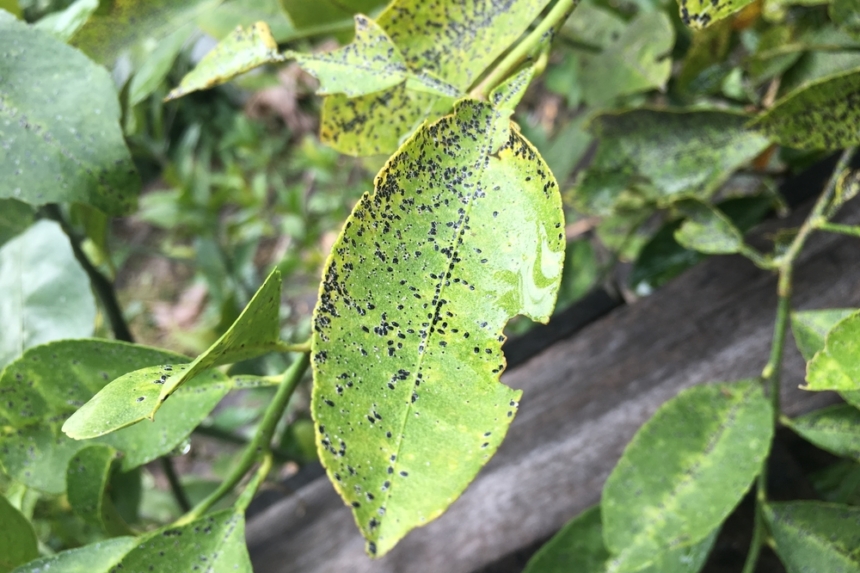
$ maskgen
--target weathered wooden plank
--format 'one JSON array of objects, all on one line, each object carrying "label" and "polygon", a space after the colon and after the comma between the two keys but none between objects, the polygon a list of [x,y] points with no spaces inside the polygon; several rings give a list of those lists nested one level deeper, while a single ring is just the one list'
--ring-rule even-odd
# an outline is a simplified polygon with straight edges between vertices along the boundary
[{"label": "weathered wooden plank", "polygon": [[[255,568],[258,573],[315,572],[434,572],[467,573],[554,533],[564,522],[598,500],[603,482],[632,435],[660,404],[687,386],[712,381],[758,376],[768,356],[775,305],[775,279],[738,256],[709,259],[648,298],[615,311],[504,376],[505,384],[525,390],[520,411],[497,455],[447,513],[433,523],[410,534],[388,556],[374,562],[363,555],[363,543],[348,511],[323,477],[253,518],[248,525],[248,539]],[[854,239],[822,235],[813,238],[796,273],[795,306],[803,309],[860,305],[860,244]],[[790,415],[816,408],[835,399],[832,394],[799,391],[805,366],[792,344],[787,354],[783,396],[784,410]],[[852,224],[860,221],[860,206],[855,202],[841,219]],[[767,225],[759,234],[765,236],[779,226],[789,226],[802,220],[802,213],[783,223]]]}]

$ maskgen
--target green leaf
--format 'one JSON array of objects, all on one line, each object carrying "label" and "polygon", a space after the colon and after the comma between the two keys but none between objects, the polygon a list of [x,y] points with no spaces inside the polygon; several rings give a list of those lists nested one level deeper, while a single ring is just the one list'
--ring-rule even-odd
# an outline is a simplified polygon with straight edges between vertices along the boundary
[{"label": "green leaf", "polygon": [[16,18],[21,19],[22,17],[22,11],[20,6],[18,0],[0,0],[0,9],[5,10],[10,13]]},{"label": "green leaf", "polygon": [[209,88],[229,81],[236,76],[267,63],[284,61],[284,57],[278,52],[276,43],[267,24],[263,22],[257,22],[246,29],[238,27],[203,58],[193,70],[183,77],[181,83],[166,96],[165,101],[173,100],[195,91]]},{"label": "green leaf", "polygon": [[803,357],[807,361],[811,361],[815,354],[824,349],[827,332],[839,322],[857,311],[857,309],[827,309],[825,310],[801,311],[792,312],[791,317],[792,332],[798,348]]},{"label": "green leaf", "polygon": [[768,139],[745,128],[746,116],[730,112],[713,110],[691,111],[671,111],[651,109],[638,109],[633,111],[601,114],[592,119],[591,129],[601,140],[593,163],[580,179],[574,191],[576,204],[586,212],[598,215],[610,215],[620,193],[631,188],[654,201],[672,200],[682,195],[706,200],[739,167],[756,157],[769,143]]},{"label": "green leaf", "polygon": [[697,543],[717,528],[741,499],[760,470],[768,452],[773,433],[771,407],[756,379],[738,382],[697,386],[683,391],[663,405],[632,439],[605,485],[602,498],[602,511],[605,543],[618,556],[613,562],[613,571],[634,571],[651,561],[661,548]]},{"label": "green leaf", "polygon": [[[421,0],[395,0],[376,20],[402,54],[409,69],[418,74],[424,73],[459,92],[465,92],[503,52],[515,42],[548,4],[548,0],[522,0],[503,7],[499,6],[468,3],[438,3]],[[428,81],[423,81],[425,86],[416,92],[399,84],[383,91],[350,99],[342,94],[328,96],[324,102],[320,138],[339,151],[354,155],[392,154],[403,140],[426,120],[433,121],[451,110],[453,99],[446,96],[435,96],[425,92]],[[450,42],[450,37],[457,37],[457,43]]]},{"label": "green leaf", "polygon": [[79,548],[63,551],[56,554],[38,559],[16,569],[14,573],[110,573],[124,555],[138,544],[139,540],[133,537],[120,537],[87,545]]},{"label": "green leaf", "polygon": [[542,159],[503,114],[482,101],[461,100],[452,115],[419,130],[377,175],[374,194],[365,194],[346,223],[327,264],[314,317],[313,352],[314,384],[312,407],[321,459],[338,491],[352,507],[371,554],[383,555],[410,530],[439,516],[464,489],[499,446],[515,411],[520,393],[497,382],[505,364],[501,352],[502,326],[516,313],[545,321],[553,310],[565,246],[561,203],[556,183]]},{"label": "green leaf", "polygon": [[616,97],[655,89],[664,89],[671,72],[672,60],[668,55],[674,44],[674,29],[668,16],[662,11],[645,11],[639,13],[599,54],[593,55],[586,52],[580,55],[581,79],[583,90],[583,98],[589,105],[605,107]]},{"label": "green leaf", "polygon": [[194,23],[187,23],[161,40],[155,48],[146,58],[131,78],[128,90],[128,100],[130,108],[135,106],[151,95],[167,77],[178,55],[189,40],[194,37]]},{"label": "green leaf", "polygon": [[[154,420],[156,412],[179,387],[195,377],[210,378],[209,383],[220,380],[217,372],[202,373],[212,367],[241,361],[281,349],[279,334],[279,315],[281,284],[280,272],[275,268],[231,327],[216,342],[189,364],[175,364],[151,366],[130,372],[115,379],[102,389],[67,420],[63,427],[63,432],[76,439],[94,438],[137,423],[145,419]],[[198,384],[208,384],[202,380]]]},{"label": "green leaf", "polygon": [[367,17],[359,14],[355,16],[355,37],[352,43],[342,48],[328,53],[308,54],[289,52],[285,55],[295,58],[301,67],[320,81],[320,86],[316,93],[323,95],[339,93],[351,97],[378,92],[392,87],[406,80],[408,71],[404,58],[395,45],[379,25]]},{"label": "green leaf", "polygon": [[34,222],[34,209],[29,205],[23,202],[12,199],[0,199],[0,246],[27,229]]},{"label": "green leaf", "polygon": [[489,100],[497,109],[508,111],[512,113],[524,95],[535,74],[535,68],[533,64],[520,70],[511,76],[490,93]]},{"label": "green leaf", "polygon": [[860,508],[843,505],[817,502],[801,501],[785,503],[772,503],[765,506],[765,515],[776,545],[775,549],[789,573],[799,573],[817,571],[832,573],[860,573]]},{"label": "green leaf", "polygon": [[251,573],[252,569],[245,541],[245,525],[243,515],[230,509],[207,515],[182,526],[162,528],[140,539],[139,544],[124,556],[117,566],[117,570],[135,572],[157,571],[161,573],[186,573],[205,567],[207,571],[222,572]]},{"label": "green leaf", "polygon": [[93,333],[96,308],[88,277],[76,260],[67,237],[56,223],[42,219],[23,233],[0,247],[0,325],[0,367],[4,366],[28,348],[56,339],[85,337]]},{"label": "green leaf", "polygon": [[0,116],[0,139],[15,143],[0,156],[0,198],[14,198],[36,205],[52,202],[77,202],[90,204],[110,214],[123,215],[133,207],[140,182],[119,128],[120,110],[112,80],[106,70],[94,64],[79,52],[47,34],[34,29],[14,19],[0,19]]},{"label": "green leaf", "polygon": [[99,6],[99,0],[76,0],[63,10],[49,14],[35,23],[33,27],[37,29],[50,34],[62,41],[66,41],[74,35],[86,22]]},{"label": "green leaf", "polygon": [[681,19],[688,26],[694,29],[702,29],[717,21],[726,18],[752,2],[752,0],[726,0],[722,3],[709,0],[678,0]]},{"label": "green leaf", "polygon": [[4,496],[0,495],[0,573],[6,573],[20,565],[38,557],[37,540],[35,533],[31,524]]},{"label": "green leaf", "polygon": [[311,2],[304,0],[280,0],[281,5],[297,28],[301,30],[349,20],[357,13],[367,13],[385,4],[385,0],[318,0]]},{"label": "green leaf", "polygon": [[111,535],[126,535],[130,533],[129,528],[121,518],[108,495],[107,490],[113,465],[119,454],[114,448],[104,445],[91,445],[80,450],[69,462],[66,477],[69,503],[75,513],[91,524]]},{"label": "green leaf", "polygon": [[708,254],[726,254],[737,253],[743,246],[743,238],[741,233],[726,216],[710,205],[696,200],[684,200],[675,205],[686,218],[680,227],[674,234],[675,239],[684,247]]},{"label": "green leaf", "polygon": [[[594,506],[569,522],[533,556],[523,573],[608,573],[611,561],[611,556],[603,545],[603,536],[599,506]],[[704,564],[716,538],[717,530],[696,545],[677,548],[661,553],[650,566],[637,570],[637,573],[697,573]]]},{"label": "green leaf", "polygon": [[830,3],[829,10],[829,14],[832,21],[842,27],[855,33],[860,30],[860,1],[856,0],[834,0]]},{"label": "green leaf", "polygon": [[808,362],[806,379],[808,384],[804,389],[813,390],[860,390],[860,310],[839,321],[839,322],[829,330],[825,340],[825,346]]},{"label": "green leaf", "polygon": [[[215,9],[199,14],[196,19],[197,25],[206,33],[220,40],[226,37],[238,26],[247,27],[259,21],[265,21],[270,27],[272,35],[277,42],[284,42],[294,38],[297,31],[283,9],[279,0],[226,0]],[[316,3],[307,5],[316,7]]]},{"label": "green leaf", "polygon": [[755,119],[750,126],[761,131],[786,146],[802,149],[840,149],[860,143],[860,71],[852,70],[814,81],[781,99],[769,110]]},{"label": "green leaf", "polygon": [[186,24],[205,12],[214,10],[223,0],[186,0],[179,2],[172,0],[112,0],[104,10],[100,10],[71,38],[71,43],[101,64],[111,67],[115,59],[126,50],[146,39],[150,39],[159,42]]},{"label": "green leaf", "polygon": [[[61,493],[65,488],[65,473],[70,459],[79,451],[93,442],[79,442],[68,438],[60,432],[60,427],[68,416],[97,393],[111,380],[127,372],[149,365],[186,361],[185,357],[151,348],[106,340],[64,340],[32,348],[16,361],[8,365],[0,376],[0,415],[8,420],[12,427],[0,431],[0,462],[10,476],[34,488],[51,493]],[[164,413],[153,424],[143,424],[123,429],[99,440],[123,452],[122,467],[127,470],[148,462],[172,450],[207,416],[232,385],[222,374],[212,371],[183,386],[163,407]]]},{"label": "green leaf", "polygon": [[860,410],[850,405],[838,405],[818,410],[786,422],[796,433],[819,447],[837,455],[854,458],[860,462]]}]

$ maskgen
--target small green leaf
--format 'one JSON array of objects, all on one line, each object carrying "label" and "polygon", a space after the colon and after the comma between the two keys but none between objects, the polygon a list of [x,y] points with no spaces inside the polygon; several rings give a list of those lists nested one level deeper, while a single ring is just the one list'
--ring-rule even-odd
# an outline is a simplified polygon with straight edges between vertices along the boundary
[{"label": "small green leaf", "polygon": [[34,29],[14,19],[1,19],[0,24],[0,113],[0,138],[15,143],[0,155],[0,198],[13,198],[35,205],[53,202],[77,202],[90,204],[112,215],[124,215],[133,207],[140,183],[119,126],[120,108],[113,83],[107,71],[96,65],[79,52],[46,33]]},{"label": "small green leaf", "polygon": [[34,211],[33,207],[26,203],[12,199],[0,199],[0,246],[1,246],[30,227],[34,220]]},{"label": "small green leaf", "polygon": [[135,106],[151,95],[167,77],[178,55],[186,44],[194,38],[195,25],[189,22],[172,33],[162,39],[146,58],[131,78],[128,90],[128,98],[129,106]]},{"label": "small green leaf", "polygon": [[601,114],[592,119],[591,130],[601,139],[595,160],[579,181],[574,191],[574,200],[580,208],[589,213],[606,216],[611,213],[616,202],[623,191],[632,189],[655,201],[671,200],[683,195],[705,200],[739,167],[753,159],[768,146],[769,140],[745,128],[746,116],[731,112],[713,110],[693,111],[672,111],[652,109],[638,109],[631,111]]},{"label": "small green leaf", "polygon": [[79,548],[63,551],[56,554],[38,559],[16,569],[13,573],[110,573],[122,558],[126,554],[140,542],[135,537],[120,537],[87,545]]},{"label": "small green leaf", "polygon": [[67,483],[68,501],[74,512],[84,519],[112,536],[130,534],[129,529],[117,512],[108,494],[107,490],[113,465],[119,454],[114,448],[104,445],[91,445],[82,449],[70,460],[67,472]]},{"label": "small green leaf", "polygon": [[[61,433],[59,428],[68,416],[97,393],[111,380],[131,370],[172,361],[180,363],[188,358],[155,349],[107,340],[64,340],[32,348],[17,360],[7,366],[0,376],[0,415],[9,420],[10,428],[0,429],[0,462],[9,475],[31,487],[51,493],[61,493],[65,488],[65,471],[72,456],[92,442],[76,442]],[[164,413],[153,424],[143,424],[123,429],[99,440],[123,452],[122,464],[124,471],[144,464],[173,449],[204,419],[232,386],[223,374],[211,372],[185,385],[163,407]]]},{"label": "small green leaf", "polygon": [[517,313],[546,321],[553,309],[565,247],[562,210],[557,185],[545,163],[504,114],[483,102],[461,99],[453,114],[420,129],[377,175],[374,194],[364,194],[348,220],[327,264],[314,317],[313,352],[314,384],[312,407],[320,456],[337,490],[351,506],[371,554],[383,555],[410,530],[439,516],[462,491],[496,450],[512,420],[520,394],[498,382],[504,363],[501,348],[503,325]]},{"label": "small green leaf", "polygon": [[173,100],[198,90],[207,89],[226,82],[243,73],[267,63],[279,62],[284,60],[277,50],[277,44],[272,35],[268,25],[264,22],[257,22],[246,29],[238,27],[203,58],[193,70],[183,77],[181,83],[166,96],[165,101]]},{"label": "small green leaf", "polygon": [[117,566],[117,571],[144,572],[153,570],[162,573],[186,573],[205,567],[207,571],[222,572],[251,573],[252,569],[245,541],[245,526],[243,514],[228,509],[204,516],[185,525],[162,528],[140,539],[139,544],[124,556]]},{"label": "small green leaf", "polygon": [[66,41],[74,35],[74,33],[82,27],[99,6],[99,0],[76,0],[63,10],[49,14],[36,22],[33,27],[37,29],[48,33],[62,41]]},{"label": "small green leaf", "polygon": [[792,429],[807,440],[820,447],[837,455],[854,458],[860,462],[860,410],[850,405],[838,405],[818,410],[792,420],[788,424]]},{"label": "small green leaf", "polygon": [[674,234],[675,239],[684,247],[708,254],[730,254],[738,252],[743,247],[743,238],[740,232],[726,216],[710,205],[696,200],[685,200],[674,204],[686,218],[680,227]]},{"label": "small green leaf", "polygon": [[407,65],[401,53],[381,27],[368,17],[359,14],[355,16],[355,38],[351,44],[329,53],[307,54],[288,52],[286,57],[294,57],[302,68],[320,81],[320,87],[316,92],[321,95],[334,94],[342,94],[351,97],[378,92],[392,87],[406,80],[408,73]]},{"label": "small green leaf", "polygon": [[37,539],[30,521],[14,507],[9,502],[4,496],[0,495],[0,573],[7,573],[20,565],[38,557]]},{"label": "small green leaf", "polygon": [[[607,573],[611,565],[611,556],[604,546],[599,505],[595,506],[569,522],[532,557],[523,573]],[[694,546],[676,548],[660,554],[651,565],[637,571],[636,573],[697,573],[704,564],[716,538],[717,530]]]},{"label": "small green leaf", "polygon": [[65,422],[63,432],[76,439],[94,438],[137,423],[145,419],[154,420],[156,413],[169,396],[190,379],[201,377],[200,384],[206,384],[205,378],[210,377],[209,383],[217,381],[218,372],[211,372],[203,376],[203,372],[215,366],[237,362],[281,349],[279,334],[279,315],[281,284],[280,272],[275,268],[230,328],[216,342],[189,364],[173,364],[161,366],[151,366],[125,374],[109,383]]},{"label": "small green leaf", "polygon": [[147,39],[159,42],[203,13],[214,10],[223,0],[184,0],[180,2],[173,0],[113,0],[97,11],[71,39],[71,44],[77,47],[98,62],[110,68],[114,62],[123,52]]},{"label": "small green leaf", "polygon": [[765,506],[765,514],[776,545],[775,550],[790,573],[800,573],[818,571],[830,573],[860,573],[860,508],[843,505],[818,502],[801,501],[785,503],[772,503]]},{"label": "small green leaf", "polygon": [[828,331],[825,341],[825,346],[808,362],[806,379],[808,384],[804,389],[813,390],[826,390],[849,391],[860,390],[860,310],[840,321]]},{"label": "small green leaf", "polygon": [[711,0],[678,0],[681,19],[688,26],[694,29],[702,29],[717,21],[721,20],[733,14],[752,2],[752,0],[726,0],[722,3]]},{"label": "small green leaf", "polygon": [[786,146],[802,149],[841,149],[860,143],[860,71],[852,70],[814,81],[782,98],[768,111],[751,122],[750,127],[761,131]]},{"label": "small green leaf", "polygon": [[41,219],[25,232],[4,244],[0,250],[0,325],[0,369],[28,348],[57,339],[86,337],[93,333],[96,311],[95,300],[91,291],[89,279],[75,258],[69,241],[57,223]]},{"label": "small green leaf", "polygon": [[741,499],[760,470],[769,450],[773,432],[771,407],[756,379],[738,382],[697,386],[683,391],[663,405],[632,439],[605,485],[601,502],[606,546],[618,556],[613,561],[613,572],[634,571],[652,561],[662,548],[698,543],[718,527]]},{"label": "small green leaf", "polygon": [[497,109],[508,111],[512,113],[524,95],[535,74],[535,67],[531,65],[520,70],[515,74],[511,76],[490,93],[489,100]]},{"label": "small green leaf", "polygon": [[811,361],[815,354],[824,349],[827,332],[839,322],[857,311],[857,309],[827,309],[825,310],[801,311],[792,312],[791,317],[792,332],[798,348],[805,361]]},{"label": "small green leaf", "polygon": [[605,107],[617,97],[655,89],[663,89],[671,74],[672,60],[667,56],[674,44],[674,26],[664,11],[641,11],[617,36],[612,36],[600,54],[582,53],[579,57],[583,98],[589,105]]}]

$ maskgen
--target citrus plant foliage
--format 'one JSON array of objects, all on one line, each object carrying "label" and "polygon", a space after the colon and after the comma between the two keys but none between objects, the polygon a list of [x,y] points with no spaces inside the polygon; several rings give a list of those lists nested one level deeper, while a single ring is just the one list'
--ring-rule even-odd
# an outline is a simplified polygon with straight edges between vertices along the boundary
[{"label": "citrus plant foliage", "polygon": [[[815,446],[857,464],[860,452],[860,309],[794,309],[791,296],[793,268],[810,234],[824,231],[860,238],[860,227],[836,222],[841,207],[860,193],[860,176],[851,163],[860,130],[860,7],[848,0],[829,2],[683,0],[622,7],[598,0],[438,0],[316,0],[78,1],[73,3],[0,1],[0,426],[0,572],[252,571],[244,538],[245,510],[278,458],[318,459],[353,516],[370,557],[384,557],[408,532],[437,518],[457,499],[499,448],[517,412],[522,392],[503,383],[505,334],[529,327],[515,316],[546,323],[560,301],[572,302],[608,276],[607,258],[633,263],[628,287],[642,296],[709,255],[739,254],[780,278],[772,350],[759,377],[688,387],[662,405],[633,437],[605,484],[600,502],[573,519],[532,558],[527,572],[694,573],[702,570],[728,516],[753,488],[757,515],[745,573],[754,570],[762,543],[770,542],[788,571],[860,571],[860,514],[851,500],[773,502],[767,479],[767,460],[778,422]],[[319,85],[319,139],[341,154],[363,156],[380,170],[360,197],[339,196],[341,233],[331,240],[327,259],[294,256],[258,275],[254,250],[243,246],[244,268],[228,268],[232,257],[217,239],[173,249],[171,257],[200,257],[203,276],[233,285],[209,289],[221,319],[193,356],[134,343],[113,283],[109,217],[134,213],[142,178],[167,161],[164,180],[192,179],[185,196],[153,188],[141,197],[140,216],[162,229],[184,227],[190,236],[237,214],[248,222],[248,195],[268,210],[272,185],[288,196],[294,184],[262,171],[246,186],[239,163],[212,156],[249,139],[244,131],[225,144],[191,128],[175,142],[170,123],[214,94],[195,93],[228,83],[273,89],[273,76],[298,86],[299,68]],[[251,436],[234,459],[224,479],[190,503],[169,461],[196,429],[209,428],[228,392],[271,386]],[[770,253],[746,244],[745,233],[784,201],[773,191],[773,172],[819,159],[816,150],[844,151],[826,187],[800,228],[776,237]],[[780,412],[779,379],[789,329],[807,365],[805,390],[838,393],[846,402],[791,418]],[[284,327],[282,297],[296,266],[310,261],[322,277],[303,343]],[[141,518],[141,467],[159,459],[184,516]],[[293,396],[310,370],[308,419],[292,422]],[[230,185],[241,179],[242,206],[222,202],[207,184]],[[315,181],[333,177],[317,167],[334,152],[315,148],[304,156]],[[191,66],[187,58],[203,32],[221,41]],[[68,541],[51,529],[52,519],[84,532]],[[218,203],[214,213],[184,213],[197,201]],[[173,156],[200,147],[206,156],[170,164]],[[273,147],[244,154],[244,159],[266,163]],[[329,36],[340,42],[316,48],[309,39]],[[313,222],[290,219],[287,235]],[[218,178],[204,171],[218,163],[228,164]],[[535,83],[554,96],[530,98]],[[297,99],[283,117],[296,121]],[[557,114],[560,104],[581,113]]]}]

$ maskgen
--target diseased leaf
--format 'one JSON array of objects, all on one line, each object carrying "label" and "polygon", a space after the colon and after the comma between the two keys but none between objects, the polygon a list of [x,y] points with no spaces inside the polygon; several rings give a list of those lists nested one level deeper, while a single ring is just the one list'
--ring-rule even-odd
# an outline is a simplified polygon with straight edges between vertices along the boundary
[{"label": "diseased leaf", "polygon": [[706,27],[713,23],[729,16],[741,9],[752,2],[752,0],[724,0],[721,2],[718,0],[678,0],[681,19],[688,26],[694,29],[701,29]]},{"label": "diseased leaf", "polygon": [[82,449],[70,460],[67,472],[68,501],[74,512],[91,524],[96,526],[110,535],[126,535],[130,533],[129,529],[117,512],[107,492],[112,467],[118,456],[117,450],[107,445],[91,445]]},{"label": "diseased leaf", "polygon": [[553,310],[564,251],[563,216],[557,186],[545,163],[503,114],[482,101],[461,100],[453,114],[419,130],[377,175],[374,194],[365,194],[350,216],[327,264],[314,317],[313,352],[314,384],[312,407],[321,459],[338,491],[352,509],[372,555],[384,555],[406,532],[439,516],[462,491],[498,447],[515,412],[520,393],[497,382],[505,364],[501,352],[502,326],[516,313],[545,321]]},{"label": "diseased leaf", "polygon": [[827,408],[821,409],[791,420],[788,424],[793,430],[806,439],[819,447],[837,455],[848,457],[860,461],[860,410],[850,405],[838,405]]},{"label": "diseased leaf", "polygon": [[238,27],[203,58],[193,70],[184,76],[179,86],[166,95],[165,101],[175,99],[195,91],[209,88],[227,82],[236,76],[267,63],[283,61],[284,57],[278,52],[276,43],[267,24],[263,22],[256,22],[247,29]]},{"label": "diseased leaf", "polygon": [[853,391],[860,390],[860,310],[839,321],[829,330],[826,336],[824,347],[808,362],[806,380],[808,384],[804,389],[813,390],[824,390]]},{"label": "diseased leaf", "polygon": [[351,97],[378,92],[392,87],[406,80],[408,73],[407,67],[402,55],[382,28],[368,17],[359,14],[355,16],[355,36],[352,43],[332,52],[315,54],[287,53],[287,57],[294,57],[302,68],[320,81],[320,87],[316,92],[323,95],[339,93]]},{"label": "diseased leaf", "polygon": [[165,573],[187,573],[205,565],[207,571],[222,572],[251,573],[252,569],[245,541],[245,527],[243,514],[228,509],[204,516],[185,525],[162,528],[140,539],[138,545],[125,555],[117,566],[117,571],[144,572],[153,570]]},{"label": "diseased leaf", "polygon": [[696,200],[686,200],[675,204],[680,212],[684,214],[686,218],[680,227],[675,231],[674,236],[680,245],[707,254],[729,254],[738,252],[743,245],[743,238],[741,233],[726,216],[710,205]]},{"label": "diseased leaf", "polygon": [[112,215],[124,215],[133,207],[140,183],[119,126],[120,109],[110,75],[79,52],[53,37],[14,19],[0,19],[0,131],[0,140],[7,142],[0,154],[0,198],[13,198],[35,205],[53,202],[77,202],[90,204]]},{"label": "diseased leaf", "polygon": [[860,71],[851,70],[814,81],[781,99],[769,110],[755,119],[750,126],[761,131],[786,146],[802,149],[840,149],[860,143]]},{"label": "diseased leaf", "polygon": [[[389,36],[404,58],[408,68],[417,74],[426,73],[463,94],[502,53],[516,41],[547,5],[549,0],[524,0],[499,6],[482,3],[438,3],[421,0],[395,0],[375,21]],[[426,93],[426,86],[416,92],[398,84],[381,92],[350,98],[340,95],[328,96],[324,102],[321,126],[321,139],[339,151],[354,155],[390,154],[397,149],[401,141],[425,121],[434,121],[451,109],[453,98]],[[457,43],[451,44],[450,37],[457,37]]]},{"label": "diseased leaf", "polygon": [[0,341],[0,369],[29,348],[55,339],[84,337],[93,334],[96,311],[95,300],[91,291],[89,279],[75,258],[68,239],[57,223],[41,220],[30,227],[27,231],[4,244],[0,250]]},{"label": "diseased leaf", "polygon": [[738,382],[697,386],[683,391],[662,406],[631,440],[604,487],[601,505],[606,545],[617,556],[613,561],[612,570],[618,572],[634,571],[651,561],[661,548],[695,544],[705,538],[726,518],[743,496],[760,470],[769,450],[773,432],[771,407],[756,379]]},{"label": "diseased leaf", "polygon": [[671,73],[672,60],[667,56],[674,44],[674,29],[668,16],[662,11],[642,11],[622,31],[608,42],[600,54],[583,53],[579,56],[584,100],[590,105],[604,107],[616,97],[655,89],[663,89]]},{"label": "diseased leaf", "polygon": [[49,14],[34,23],[33,27],[50,34],[62,41],[67,41],[79,29],[80,29],[99,6],[99,0],[76,0],[63,10]]},{"label": "diseased leaf", "polygon": [[38,557],[37,539],[30,521],[14,507],[9,502],[4,496],[0,495],[0,573],[7,573],[20,565]]},{"label": "diseased leaf", "polygon": [[79,548],[63,551],[56,554],[38,559],[16,569],[14,573],[110,573],[123,556],[139,543],[139,540],[133,537],[120,537],[87,545]]},{"label": "diseased leaf", "polygon": [[706,199],[740,166],[756,157],[769,143],[768,139],[743,127],[747,116],[725,111],[670,111],[645,108],[626,112],[600,114],[592,120],[591,129],[600,140],[595,160],[576,184],[574,200],[583,211],[599,215],[609,215],[622,191],[632,189],[654,201],[674,199],[681,195]]},{"label": "diseased leaf", "polygon": [[112,66],[116,58],[126,50],[146,39],[150,38],[158,42],[203,13],[214,10],[223,0],[184,0],[180,3],[173,0],[112,0],[104,10],[100,10],[71,38],[71,44],[79,48],[96,61],[108,67]]},{"label": "diseased leaf", "polygon": [[764,512],[775,542],[775,550],[790,573],[800,573],[818,571],[832,573],[860,573],[860,508],[845,505],[805,501],[785,503],[772,503],[765,506]]},{"label": "diseased leaf", "polygon": [[[241,361],[280,349],[279,328],[279,315],[281,284],[280,272],[275,268],[230,328],[211,346],[191,363],[151,366],[130,372],[113,380],[71,416],[63,426],[63,432],[77,440],[98,437],[147,419],[154,420],[156,413],[169,396],[185,383],[212,367]],[[217,376],[216,372],[205,376]]]},{"label": "diseased leaf", "polygon": [[511,76],[492,91],[489,97],[489,101],[498,109],[513,112],[524,95],[535,73],[535,69],[532,64],[520,70],[515,74]]},{"label": "diseased leaf", "polygon": [[[93,442],[68,439],[59,429],[65,419],[113,379],[131,370],[172,361],[180,363],[188,358],[155,349],[107,340],[64,340],[32,348],[5,369],[0,376],[0,416],[7,419],[12,427],[0,431],[0,463],[9,475],[33,488],[52,493],[61,493],[65,488],[65,475],[69,460],[79,451]],[[118,431],[100,440],[123,452],[122,467],[125,471],[151,461],[175,448],[209,413],[232,386],[221,373],[212,371],[182,387],[164,407],[164,414],[151,424],[142,424]]]},{"label": "diseased leaf", "polygon": [[[604,547],[599,505],[595,506],[569,522],[532,557],[523,573],[608,573],[612,557]],[[660,554],[651,565],[637,571],[637,573],[697,573],[704,564],[716,538],[717,530],[700,542],[692,546],[673,549]]]}]

